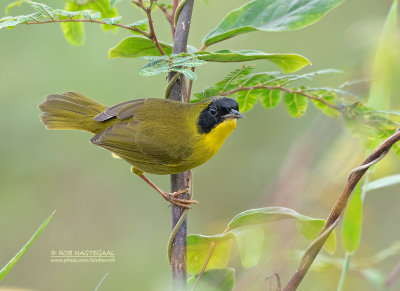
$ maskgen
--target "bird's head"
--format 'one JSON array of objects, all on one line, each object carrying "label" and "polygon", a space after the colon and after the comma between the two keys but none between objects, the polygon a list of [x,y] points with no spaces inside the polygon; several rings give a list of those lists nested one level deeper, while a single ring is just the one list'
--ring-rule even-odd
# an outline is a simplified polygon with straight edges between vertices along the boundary
[{"label": "bird's head", "polygon": [[214,97],[202,101],[208,106],[202,110],[199,116],[198,121],[198,128],[200,133],[208,133],[214,128],[223,122],[235,120],[239,118],[243,118],[245,116],[239,112],[239,108],[238,104],[234,99],[223,97]]}]

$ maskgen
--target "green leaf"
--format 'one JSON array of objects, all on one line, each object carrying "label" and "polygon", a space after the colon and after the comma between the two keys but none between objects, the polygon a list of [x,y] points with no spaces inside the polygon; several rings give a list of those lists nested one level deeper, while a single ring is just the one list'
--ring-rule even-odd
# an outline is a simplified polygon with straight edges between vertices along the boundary
[{"label": "green leaf", "polygon": [[[24,16],[10,17],[9,16],[1,18],[0,21],[0,30],[4,28],[11,28],[19,24],[29,21],[29,14],[28,16]],[[36,13],[34,14],[30,14],[33,16],[40,16],[40,13]]]},{"label": "green leaf", "polygon": [[391,186],[400,183],[400,174],[395,175],[389,176],[388,176],[371,182],[364,186],[365,187],[365,191],[369,191],[382,188],[385,187]]},{"label": "green leaf", "polygon": [[[283,207],[266,207],[264,208],[252,209],[243,212],[235,216],[228,225],[229,228],[234,229],[239,227],[248,226],[277,221],[285,219],[296,219],[300,225],[300,231],[307,239],[315,239],[325,223],[325,220],[312,218],[301,214],[291,209]],[[331,254],[335,251],[336,245],[336,236],[334,230],[329,236],[327,241],[324,246]]]},{"label": "green leaf", "polygon": [[[137,21],[128,25],[128,26],[137,28],[138,29],[142,31],[146,31],[148,28],[148,19],[144,19]],[[139,32],[135,31],[130,31],[135,34],[140,34]]]},{"label": "green leaf", "polygon": [[14,266],[23,255],[29,248],[43,230],[51,220],[55,213],[55,211],[53,211],[53,212],[39,227],[32,236],[27,242],[11,260],[0,270],[0,282]]},{"label": "green leaf", "polygon": [[190,102],[197,102],[203,99],[215,96],[218,96],[220,91],[217,89],[213,87],[209,87],[199,93],[195,93],[194,96],[195,98]]},{"label": "green leaf", "polygon": [[[230,291],[234,289],[235,281],[235,270],[231,268],[226,269],[217,269],[204,272],[201,278],[197,287],[196,286],[196,291]],[[197,275],[188,279],[188,288],[191,290],[197,278]]]},{"label": "green leaf", "polygon": [[[133,36],[124,39],[118,44],[114,47],[109,50],[109,55],[110,59],[119,57],[120,58],[137,58],[143,56],[160,56],[160,53],[152,41],[146,38]],[[166,54],[170,55],[172,52],[172,48],[170,45],[160,42],[161,47],[162,47]]]},{"label": "green leaf", "polygon": [[36,10],[43,13],[44,14],[51,18],[55,18],[54,17],[53,13],[54,9],[47,5],[43,3],[35,2],[27,0],[26,3],[27,3],[31,6]]},{"label": "green leaf", "polygon": [[360,242],[362,225],[362,210],[361,187],[359,182],[354,190],[351,198],[345,211],[343,222],[342,231],[342,241],[344,250],[351,254],[352,253],[357,250]]},{"label": "green leaf", "polygon": [[[340,112],[337,110],[331,107],[330,107],[322,102],[314,99],[312,99],[312,101],[316,108],[317,108],[322,111],[322,112],[328,116],[332,117],[336,117],[340,115]],[[329,103],[330,104],[335,105],[336,96],[334,94],[330,94],[330,95],[319,97],[323,100]]]},{"label": "green leaf", "polygon": [[258,227],[244,228],[236,228],[231,231],[235,236],[235,241],[237,245],[240,255],[243,268],[249,268],[255,266],[259,261],[261,257],[262,250],[264,243],[264,239],[265,235],[262,229]]},{"label": "green leaf", "polygon": [[171,71],[179,72],[185,75],[185,77],[186,77],[191,80],[197,80],[197,76],[191,69],[187,68],[173,68],[175,69],[171,69]]},{"label": "green leaf", "polygon": [[[360,138],[367,149],[373,150],[384,140],[393,134],[394,134],[398,127],[396,123],[387,118],[387,115],[378,112],[364,105],[360,102],[357,102],[344,108],[342,112],[345,119],[346,125],[354,134]],[[400,157],[400,145],[394,143],[392,150]]]},{"label": "green leaf", "polygon": [[119,0],[110,0],[110,7],[113,8],[114,8],[117,3],[121,1]]},{"label": "green leaf", "polygon": [[261,102],[264,107],[270,109],[268,108],[273,108],[277,106],[279,104],[281,97],[281,93],[283,93],[279,90],[264,90],[264,93],[261,99]]},{"label": "green leaf", "polygon": [[237,93],[237,100],[241,112],[246,112],[252,109],[257,102],[258,100],[258,95],[253,91],[258,91],[256,90],[248,90],[246,91],[242,91]]},{"label": "green leaf", "polygon": [[289,73],[297,71],[306,66],[312,63],[306,58],[300,55],[296,54],[270,54],[259,51],[253,50],[242,50],[240,51],[222,50],[214,52],[199,52],[195,53],[198,59],[214,62],[240,62],[257,60],[264,59],[269,61],[279,66],[285,73]]},{"label": "green leaf", "polygon": [[[78,46],[83,45],[85,37],[83,23],[77,22],[68,22],[63,23],[60,23],[64,36],[68,42],[74,45]],[[72,11],[74,12],[80,9],[79,5],[76,3],[71,2],[67,2],[65,5],[64,9],[67,11]],[[66,16],[63,18],[67,18],[67,14]]]},{"label": "green leaf", "polygon": [[198,274],[200,271],[206,259],[209,252],[210,248],[212,242],[218,242],[216,245],[212,255],[206,269],[207,270],[225,268],[227,265],[230,256],[231,248],[231,240],[233,237],[233,233],[229,233],[225,234],[211,236],[197,235],[187,235],[187,272],[194,274]]},{"label": "green leaf", "polygon": [[202,65],[206,61],[198,60],[193,56],[189,56],[173,55],[171,57],[165,56],[148,56],[140,57],[140,59],[149,60],[151,61],[139,69],[139,74],[143,76],[147,76],[156,75],[160,73],[166,73],[172,71],[180,72],[190,79],[195,80],[197,77],[195,73],[188,68],[191,67],[196,67]]},{"label": "green leaf", "polygon": [[7,5],[4,11],[5,15],[8,15],[10,10],[13,8],[18,7],[27,2],[25,1],[27,0],[19,0],[17,1],[11,2],[11,3]]},{"label": "green leaf", "polygon": [[[300,231],[306,239],[313,240],[317,238],[322,228],[325,223],[325,220],[319,219],[321,220],[311,220],[307,222],[304,222],[300,223]],[[331,255],[333,255],[336,249],[336,236],[335,232],[332,232],[325,243],[324,247],[328,252]]]},{"label": "green leaf", "polygon": [[208,46],[243,33],[260,30],[261,31],[286,31],[299,29],[308,26],[321,19],[324,15],[344,1],[345,0],[310,0],[306,1],[290,0],[256,0],[250,2],[228,14],[218,26],[203,39],[203,44]]},{"label": "green leaf", "polygon": [[[111,8],[109,0],[97,0],[95,1],[91,1],[84,5],[83,9],[91,9],[100,12],[102,18],[113,18],[118,17],[118,14],[116,8]],[[117,27],[108,25],[101,25],[103,26],[103,30],[107,31],[108,30],[113,30],[113,31],[117,30]]]},{"label": "green leaf", "polygon": [[391,96],[397,97],[396,90],[398,82],[398,76],[400,72],[399,68],[400,64],[400,52],[399,54],[400,47],[400,43],[398,40],[399,31],[397,22],[398,8],[398,1],[394,0],[387,17],[375,57],[372,74],[373,76],[373,80],[371,84],[370,94],[367,105],[378,110],[388,110],[390,107]]},{"label": "green leaf", "polygon": [[286,107],[290,115],[293,117],[299,118],[299,117],[303,116],[306,111],[308,103],[308,99],[304,96],[299,94],[287,92],[284,96],[283,100]]},{"label": "green leaf", "polygon": [[113,25],[119,23],[122,17],[120,16],[116,17],[110,18],[104,18],[102,19],[105,23],[109,25]]}]

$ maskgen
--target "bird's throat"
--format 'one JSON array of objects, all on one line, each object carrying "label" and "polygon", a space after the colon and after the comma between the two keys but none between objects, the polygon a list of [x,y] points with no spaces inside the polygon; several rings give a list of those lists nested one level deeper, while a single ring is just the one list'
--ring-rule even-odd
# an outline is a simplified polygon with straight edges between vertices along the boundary
[{"label": "bird's throat", "polygon": [[210,131],[210,132],[205,135],[205,143],[208,148],[212,150],[218,151],[220,147],[221,147],[227,136],[232,133],[232,132],[236,127],[237,120],[235,119],[231,119],[229,118],[220,123]]}]

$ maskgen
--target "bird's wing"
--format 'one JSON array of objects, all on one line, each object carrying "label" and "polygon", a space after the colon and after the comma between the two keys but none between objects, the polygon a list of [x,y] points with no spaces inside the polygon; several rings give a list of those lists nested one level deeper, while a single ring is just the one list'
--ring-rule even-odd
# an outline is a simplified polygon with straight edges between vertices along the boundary
[{"label": "bird's wing", "polygon": [[149,135],[139,129],[139,124],[136,120],[132,122],[124,123],[119,123],[106,129],[105,131],[93,137],[90,141],[94,144],[109,150],[113,152],[122,158],[133,162],[135,161],[150,164],[159,164],[171,166],[185,160],[190,154],[190,148],[186,146],[184,149],[170,149],[168,145],[162,140],[153,138]]},{"label": "bird's wing", "polygon": [[108,108],[106,110],[94,117],[94,120],[99,121],[105,121],[110,119],[116,117],[121,120],[127,119],[133,117],[134,115],[135,110],[143,105],[145,101],[145,99],[136,99],[138,100],[133,100],[121,103]]}]

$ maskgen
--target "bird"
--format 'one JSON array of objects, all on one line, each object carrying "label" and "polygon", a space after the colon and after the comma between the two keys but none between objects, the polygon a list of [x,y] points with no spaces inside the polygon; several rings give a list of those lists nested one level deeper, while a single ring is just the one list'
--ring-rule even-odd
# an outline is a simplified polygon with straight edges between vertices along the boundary
[{"label": "bird", "polygon": [[180,173],[194,168],[208,161],[220,148],[226,139],[236,127],[237,120],[245,116],[240,112],[238,104],[233,98],[218,96],[207,98],[195,103],[188,103],[166,99],[153,98],[137,99],[125,102],[109,107],[94,101],[78,92],[67,92],[60,94],[53,94],[46,96],[45,101],[38,106],[41,111],[40,119],[47,129],[54,130],[82,130],[95,134],[90,140],[92,144],[108,150],[131,165],[131,171],[140,177],[160,194],[168,202],[187,208],[198,201],[178,198],[180,194],[187,193],[187,189],[171,193],[163,191],[148,179],[144,174],[147,173],[160,175]]}]

